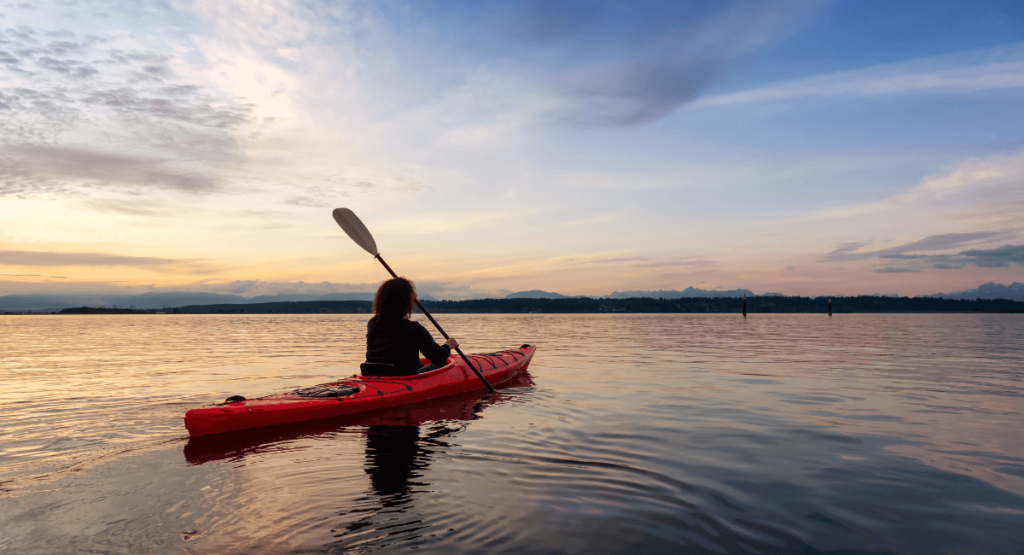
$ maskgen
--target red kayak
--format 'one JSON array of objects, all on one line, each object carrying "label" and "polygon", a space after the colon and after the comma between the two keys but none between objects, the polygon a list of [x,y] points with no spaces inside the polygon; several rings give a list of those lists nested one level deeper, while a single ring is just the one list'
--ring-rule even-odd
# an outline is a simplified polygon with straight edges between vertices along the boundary
[{"label": "red kayak", "polygon": [[[249,400],[231,396],[225,403],[190,410],[184,415],[185,426],[190,436],[194,437],[266,426],[363,413],[485,388],[480,380],[461,357],[451,356],[445,366],[422,374],[396,377],[361,376]],[[525,345],[518,349],[468,356],[490,385],[501,384],[528,367],[536,347]]]},{"label": "red kayak", "polygon": [[534,383],[528,369],[513,374],[508,380],[494,386],[496,394],[487,394],[483,388],[458,394],[361,413],[274,426],[259,427],[229,433],[190,437],[183,451],[185,458],[189,464],[198,465],[217,460],[242,458],[251,454],[272,451],[298,440],[328,436],[344,428],[385,429],[416,427],[439,422],[467,422],[483,417],[483,412],[490,407],[497,407],[521,398],[521,393],[502,391],[507,388],[529,389]]}]

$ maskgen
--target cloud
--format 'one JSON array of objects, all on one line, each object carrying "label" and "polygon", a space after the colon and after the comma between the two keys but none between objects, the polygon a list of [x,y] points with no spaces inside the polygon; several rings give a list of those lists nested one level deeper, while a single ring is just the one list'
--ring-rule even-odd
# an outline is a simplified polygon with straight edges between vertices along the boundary
[{"label": "cloud", "polygon": [[815,97],[829,98],[919,94],[962,94],[984,90],[1024,87],[1024,58],[1021,54],[1021,45],[1010,45],[994,49],[928,58],[816,76],[746,91],[726,94],[700,100],[695,104],[703,106],[714,106],[801,99]]},{"label": "cloud", "polygon": [[857,255],[851,254],[855,251],[867,245],[869,243],[857,242],[847,242],[840,245],[835,249],[829,253],[822,259],[823,261],[856,259]]},{"label": "cloud", "polygon": [[295,176],[299,185],[297,194],[282,198],[285,204],[302,207],[325,208],[334,206],[340,198],[347,198],[355,194],[380,191],[386,188],[393,191],[410,192],[424,186],[421,182],[413,182],[410,186],[410,181],[402,178],[395,178],[381,185],[365,181],[355,181],[336,174],[328,175],[300,174]]},{"label": "cloud", "polygon": [[[661,118],[694,99],[726,72],[738,58],[751,53],[775,40],[809,12],[810,3],[790,1],[766,1],[754,3],[731,4],[715,12],[695,15],[691,3],[677,3],[675,8],[647,10],[646,6],[635,11],[646,11],[649,17],[661,21],[636,21],[635,14],[618,14],[622,7],[608,3],[608,16],[621,16],[622,23],[655,34],[651,37],[625,46],[625,53],[612,60],[601,60],[589,67],[573,71],[556,87],[566,103],[552,114],[555,119],[575,125],[592,126],[625,126],[647,123]],[[605,21],[614,31],[614,21]]]},{"label": "cloud", "polygon": [[908,261],[909,265],[903,267],[911,267],[919,270],[928,268],[935,269],[961,269],[971,264],[970,261],[966,259],[962,256],[953,254],[954,255],[893,255],[882,257],[891,260],[901,260]]},{"label": "cloud", "polygon": [[[363,121],[366,113],[392,101],[387,90],[414,90],[393,85],[405,76],[393,66],[369,63],[386,44],[371,42],[369,51],[348,52],[355,39],[343,35],[353,28],[367,30],[375,24],[350,20],[358,11],[375,15],[379,8],[357,6],[343,10],[321,4],[300,9],[286,1],[254,10],[243,1],[162,6],[121,19],[94,19],[89,6],[71,7],[56,20],[66,20],[77,8],[89,31],[52,33],[26,26],[0,31],[0,67],[19,67],[19,72],[5,71],[0,87],[0,198],[45,199],[74,198],[99,211],[139,215],[154,213],[127,197],[167,190],[160,198],[173,202],[175,193],[247,194],[246,202],[275,202],[303,208],[328,207],[353,194],[373,196],[410,196],[430,189],[432,170],[418,167],[396,169],[392,137],[382,137],[376,122]],[[386,91],[365,75],[395,72]],[[139,25],[151,24],[154,17],[163,24],[141,36],[131,32]],[[310,116],[310,97],[328,101]],[[124,206],[100,197],[123,193]],[[433,93],[417,89],[412,95],[419,103]],[[347,111],[358,114],[355,124],[341,115]],[[86,66],[97,71],[87,76],[78,70]],[[293,60],[283,54],[289,47],[297,53]],[[359,95],[372,95],[378,105]],[[33,25],[51,25],[30,19]],[[438,126],[425,125],[434,134]]]},{"label": "cloud", "polygon": [[880,273],[917,273],[921,270],[902,268],[895,267],[885,266],[887,267],[879,268],[872,271]]},{"label": "cloud", "polygon": [[997,248],[986,250],[970,250],[959,253],[968,259],[969,263],[982,267],[996,268],[1001,267],[1007,267],[1011,262],[1024,265],[1024,245],[1004,245]]},{"label": "cloud", "polygon": [[1024,228],[978,232],[941,234],[929,236],[917,241],[886,249],[864,252],[855,252],[869,243],[844,243],[824,257],[821,261],[834,261],[861,260],[873,258],[889,258],[920,259],[923,255],[913,255],[907,253],[947,250],[982,241],[989,241],[1020,236]]},{"label": "cloud", "polygon": [[163,266],[177,263],[177,260],[151,257],[136,257],[94,253],[65,253],[34,251],[0,251],[0,260],[9,265],[26,266],[132,266],[136,267],[153,266]]},{"label": "cloud", "polygon": [[[824,210],[814,213],[808,220],[844,220],[865,229],[874,228],[885,229],[894,234],[906,235],[914,233],[927,234],[923,239],[884,249],[864,250],[870,242],[855,242],[840,244],[820,260],[826,261],[861,260],[873,258],[895,258],[899,255],[914,255],[914,259],[930,261],[935,268],[951,269],[975,264],[972,259],[952,253],[940,252],[973,248],[987,248],[1002,243],[1018,243],[1024,230],[1020,225],[1020,208],[1024,202],[1013,200],[1024,183],[1024,156],[1015,153],[965,161],[949,170],[925,177],[907,191],[873,202]],[[934,233],[934,231],[967,227],[964,231],[949,233]]]},{"label": "cloud", "polygon": [[298,294],[321,295],[336,293],[356,293],[375,292],[381,282],[369,283],[339,283],[326,281],[318,282],[280,282],[257,280],[236,280],[231,282],[217,283],[199,283],[177,288],[192,291],[218,293],[230,293],[247,297],[262,296],[269,296],[281,294]]},{"label": "cloud", "polygon": [[164,203],[159,200],[144,197],[140,198],[105,198],[89,200],[86,204],[99,212],[103,212],[136,216],[144,216],[151,217],[167,215],[173,211]]},{"label": "cloud", "polygon": [[208,86],[201,86],[178,74],[172,66],[189,67],[182,59],[188,52],[162,53],[143,49],[127,34],[115,32],[84,35],[63,31],[55,38],[37,29],[23,26],[0,31],[0,61],[10,72],[0,84],[0,106],[3,133],[0,137],[0,196],[31,197],[38,194],[81,192],[98,185],[157,187],[193,193],[218,189],[225,164],[238,156],[238,143],[233,134],[253,126],[252,106]]},{"label": "cloud", "polygon": [[87,78],[91,77],[99,73],[95,68],[88,64],[72,61],[55,59],[48,56],[37,58],[36,63],[39,67],[78,79]]},{"label": "cloud", "polygon": [[[966,249],[989,249],[1000,244],[1017,244],[1024,236],[1024,229],[1020,225],[1020,209],[1024,202],[1013,200],[1024,181],[1024,157],[1017,153],[964,161],[950,170],[923,178],[909,190],[875,202],[826,210],[814,214],[811,220],[847,220],[846,226],[855,225],[863,229],[883,229],[892,235],[926,234],[924,238],[899,244],[895,247],[870,249],[871,241],[841,243],[818,260],[823,262],[867,260],[902,261],[898,266],[904,269],[961,269],[969,266],[994,268],[1005,267],[1014,260],[1012,250],[998,255],[969,256]],[[930,231],[955,229],[959,227],[967,230],[950,233],[926,233]]]},{"label": "cloud", "polygon": [[219,105],[202,96],[187,88],[165,88],[152,91],[141,91],[123,87],[95,91],[75,98],[81,104],[107,108],[111,109],[126,119],[132,120],[142,117],[150,117],[166,119],[216,129],[229,129],[238,127],[250,121],[249,114],[251,107],[244,104],[233,106]]},{"label": "cloud", "polygon": [[864,218],[899,211],[901,218],[904,213],[932,213],[937,218],[948,220],[970,220],[986,223],[985,228],[1000,223],[1013,225],[1019,221],[1019,213],[1012,208],[1024,205],[1021,201],[1009,201],[1024,184],[1024,155],[1019,153],[964,161],[952,170],[922,178],[918,184],[909,190],[877,201],[861,204],[836,207],[818,211],[810,215],[809,219],[820,220],[831,220],[839,218]]},{"label": "cloud", "polygon": [[864,253],[864,258],[871,258],[873,254],[879,259],[907,261],[913,267],[889,267],[889,269],[874,271],[919,271],[923,268],[942,269],[960,269],[969,266],[992,268],[1008,267],[1012,263],[1024,265],[1024,245],[1004,245],[998,248],[988,249],[975,249],[963,251],[955,254],[912,254],[896,253],[876,254],[885,251],[878,251],[874,253]]},{"label": "cloud", "polygon": [[626,264],[633,267],[644,268],[700,267],[700,268],[716,266],[717,262],[700,258],[696,256],[659,258],[655,257],[640,256],[599,258],[575,262],[575,264],[594,264],[598,265],[609,264]]},{"label": "cloud", "polygon": [[211,271],[214,267],[210,264],[203,261],[195,260],[172,259],[155,257],[141,257],[118,255],[102,253],[69,253],[38,251],[8,251],[0,251],[0,263],[11,266],[38,267],[84,266],[99,267],[131,267],[149,269],[172,269],[180,271],[201,272]]},{"label": "cloud", "polygon": [[967,243],[976,242],[980,240],[1009,235],[1016,235],[1020,233],[1019,229],[1004,231],[993,231],[966,233],[953,233],[929,236],[917,241],[878,252],[878,256],[883,257],[890,254],[897,254],[915,251],[928,251],[945,250],[957,247]]},{"label": "cloud", "polygon": [[21,195],[32,191],[64,189],[72,185],[117,185],[137,187],[158,187],[193,193],[209,192],[217,188],[219,179],[200,173],[174,169],[171,160],[132,154],[115,154],[75,147],[37,145],[28,147],[14,146],[0,146],[0,196]]},{"label": "cloud", "polygon": [[977,222],[983,225],[989,225],[993,222],[1009,222],[1018,220],[1024,212],[1024,200],[1017,201],[1004,199],[999,201],[993,199],[977,203],[958,213],[948,215],[947,219],[956,221],[971,222]]}]

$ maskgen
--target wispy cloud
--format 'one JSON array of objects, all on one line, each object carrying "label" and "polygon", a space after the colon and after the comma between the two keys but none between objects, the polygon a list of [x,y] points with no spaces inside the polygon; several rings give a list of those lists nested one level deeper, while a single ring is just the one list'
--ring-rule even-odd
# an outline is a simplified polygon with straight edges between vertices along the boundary
[{"label": "wispy cloud", "polygon": [[[879,259],[889,261],[901,261],[902,265],[898,266],[887,265],[883,268],[874,270],[878,272],[920,271],[924,269],[960,269],[970,266],[989,268],[1005,268],[1013,264],[1024,265],[1024,245],[1005,245],[990,249],[973,249],[947,254],[924,254],[928,251],[945,250],[952,246],[958,246],[978,240],[994,237],[1000,237],[1013,234],[996,234],[978,233],[976,234],[954,234],[930,237],[918,242],[889,249],[859,253],[848,253],[833,251],[825,261]],[[953,237],[957,235],[975,236],[971,239]]]},{"label": "wispy cloud", "polygon": [[0,196],[23,195],[34,192],[86,185],[120,185],[135,188],[158,187],[193,193],[210,192],[217,187],[220,179],[203,174],[173,169],[175,163],[168,159],[141,155],[119,154],[66,146],[37,145],[28,147],[0,145]]},{"label": "wispy cloud", "polygon": [[933,233],[914,241],[904,242],[894,247],[866,250],[873,241],[856,241],[839,244],[820,261],[845,261],[874,259],[903,260],[913,268],[955,269],[977,264],[978,260],[954,251],[972,247],[985,248],[995,244],[1020,241],[1024,236],[1019,217],[1011,207],[1021,202],[1006,202],[1008,196],[1024,182],[1024,158],[1018,153],[966,160],[949,170],[922,178],[915,186],[904,192],[873,202],[824,210],[814,214],[813,219],[853,222],[864,228],[888,229],[891,236],[907,235],[912,230],[965,229],[957,232]]},{"label": "wispy cloud", "polygon": [[950,170],[922,178],[917,185],[906,191],[872,202],[823,209],[810,214],[808,219],[821,220],[878,218],[891,218],[893,214],[918,213],[929,213],[937,219],[960,221],[976,221],[988,228],[1018,225],[1019,213],[1013,209],[1024,202],[1013,200],[1013,191],[1019,191],[1024,182],[1024,155],[1016,153],[1008,155],[1003,154],[967,160]]},{"label": "wispy cloud", "polygon": [[860,260],[875,258],[921,258],[908,253],[930,252],[948,250],[983,241],[989,242],[1018,237],[1024,232],[1024,228],[1014,228],[1012,229],[963,233],[953,233],[929,236],[920,240],[885,249],[862,252],[855,252],[868,245],[868,243],[844,243],[823,257],[822,261],[837,261]]},{"label": "wispy cloud", "polygon": [[172,264],[178,261],[169,259],[152,257],[136,257],[113,255],[97,253],[66,253],[31,251],[0,251],[0,258],[5,264],[23,266],[87,266],[91,265],[112,266],[160,266]]},{"label": "wispy cloud", "polygon": [[248,297],[287,294],[322,295],[338,293],[356,293],[375,292],[381,282],[369,283],[342,283],[325,281],[319,282],[310,282],[298,281],[294,282],[282,281],[247,280],[236,280],[228,282],[205,282],[189,285],[184,288],[190,291],[197,291],[213,293],[228,293]]},{"label": "wispy cloud", "polygon": [[860,256],[853,253],[862,248],[868,244],[863,242],[848,242],[840,245],[830,252],[822,259],[823,261],[838,260],[845,260],[856,259]]},{"label": "wispy cloud", "polygon": [[603,265],[624,265],[639,268],[661,268],[690,267],[703,268],[715,266],[717,262],[705,259],[698,256],[670,257],[627,256],[621,257],[597,258],[580,261],[574,264]]},{"label": "wispy cloud", "polygon": [[658,33],[628,49],[621,58],[596,62],[590,67],[571,71],[558,87],[566,102],[552,114],[557,119],[574,125],[625,126],[647,123],[661,118],[694,99],[731,68],[735,61],[783,35],[810,10],[811,3],[791,1],[767,1],[754,3],[733,4],[709,14],[695,14],[689,3],[678,3],[676,10],[649,10],[649,17],[662,19],[661,25],[646,24]]},{"label": "wispy cloud", "polygon": [[1021,53],[1022,45],[1011,45],[997,49],[917,60],[811,77],[750,90],[716,96],[699,100],[695,105],[712,106],[790,100],[808,98],[864,97],[915,94],[963,94],[982,90],[1024,87],[1024,57]]},{"label": "wispy cloud", "polygon": [[1024,265],[1024,245],[1004,245],[1000,247],[986,250],[982,249],[977,249],[965,251],[960,254],[968,259],[969,263],[981,267],[988,267],[992,268],[1007,267],[1011,262],[1020,265]]},{"label": "wispy cloud", "polygon": [[174,259],[155,257],[142,257],[119,255],[103,253],[80,253],[33,251],[18,251],[6,250],[0,252],[0,263],[11,266],[38,267],[86,266],[99,267],[131,267],[149,269],[165,269],[190,270],[196,272],[210,270],[213,266],[206,261],[196,260]]},{"label": "wispy cloud", "polygon": [[886,266],[886,267],[879,268],[872,271],[878,273],[916,273],[921,271],[919,270],[911,269]]},{"label": "wispy cloud", "polygon": [[[20,32],[0,31],[0,47],[7,47],[2,56],[8,67],[20,70],[0,91],[3,103],[19,118],[46,122],[63,129],[80,124],[84,116],[96,117],[89,110],[107,110],[121,119],[120,125],[155,123],[148,118],[212,129],[232,129],[251,122],[251,106],[213,90],[196,85],[175,74],[170,64],[172,59],[169,55],[139,50],[126,51],[115,47],[116,38],[91,36],[79,39],[77,35],[68,32],[69,39],[40,44],[42,32],[23,27]],[[37,135],[15,124],[11,130],[21,133],[6,138],[31,139]]]},{"label": "wispy cloud", "polygon": [[0,61],[10,72],[0,83],[0,111],[4,112],[3,134],[0,138],[0,196],[31,197],[41,194],[62,193],[113,184],[140,189],[158,187],[193,193],[214,191],[221,182],[220,167],[237,155],[237,141],[231,134],[254,122],[250,105],[178,75],[173,66],[185,67],[173,54],[144,50],[127,35],[114,33],[81,35],[66,30],[55,34],[27,26],[0,30]]}]

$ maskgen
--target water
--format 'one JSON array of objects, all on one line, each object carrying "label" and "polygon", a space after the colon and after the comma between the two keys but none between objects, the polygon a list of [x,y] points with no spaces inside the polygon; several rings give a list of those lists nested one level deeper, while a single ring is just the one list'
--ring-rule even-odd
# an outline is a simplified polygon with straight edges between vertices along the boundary
[{"label": "water", "polygon": [[1024,540],[1024,326],[1017,315],[753,315],[680,315],[439,315],[468,353],[535,343],[540,346],[527,376],[491,397],[472,395],[421,406],[415,418],[318,422],[202,442],[189,440],[181,422],[185,410],[238,394],[250,397],[347,376],[362,359],[364,315],[30,316],[0,318],[0,553],[355,553],[408,551],[443,553],[1018,553]]}]

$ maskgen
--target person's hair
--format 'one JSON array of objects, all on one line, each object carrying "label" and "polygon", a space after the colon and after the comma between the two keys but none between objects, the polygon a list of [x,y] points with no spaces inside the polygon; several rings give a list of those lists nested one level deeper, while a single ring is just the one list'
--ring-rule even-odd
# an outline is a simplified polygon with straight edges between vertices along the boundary
[{"label": "person's hair", "polygon": [[405,278],[399,277],[384,282],[377,291],[372,306],[376,320],[387,319],[398,319],[407,317],[412,312],[413,300],[415,291],[413,282]]}]

